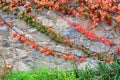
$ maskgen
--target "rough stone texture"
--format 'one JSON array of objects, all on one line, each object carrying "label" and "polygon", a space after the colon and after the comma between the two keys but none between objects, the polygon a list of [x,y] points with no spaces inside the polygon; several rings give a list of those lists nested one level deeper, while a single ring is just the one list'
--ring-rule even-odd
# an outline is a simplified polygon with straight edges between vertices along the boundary
[{"label": "rough stone texture", "polygon": [[95,31],[95,34],[98,36],[105,36],[105,32],[101,31]]},{"label": "rough stone texture", "polygon": [[32,50],[31,54],[32,58],[40,58],[42,56],[39,54],[42,54],[38,51]]},{"label": "rough stone texture", "polygon": [[75,39],[71,41],[75,44],[76,44],[80,46],[81,45],[85,47],[90,47],[93,42],[92,41],[80,38],[79,39]]},{"label": "rough stone texture", "polygon": [[10,47],[10,42],[6,41],[2,41],[2,46],[5,47]]},{"label": "rough stone texture", "polygon": [[[28,25],[23,21],[25,20],[16,19],[16,21],[14,23],[15,27],[19,27],[17,28],[23,29],[27,29],[28,27]],[[18,26],[16,26],[16,25],[17,25]]]},{"label": "rough stone texture", "polygon": [[0,27],[0,31],[1,30],[7,31],[9,29],[5,26],[7,25],[4,25]]},{"label": "rough stone texture", "polygon": [[16,62],[13,68],[13,70],[17,72],[18,71],[29,71],[29,67],[21,61],[20,62]]},{"label": "rough stone texture", "polygon": [[30,66],[33,67],[35,66],[35,62],[32,60],[26,60],[25,63]]},{"label": "rough stone texture", "polygon": [[[73,66],[72,61],[66,61],[62,58],[58,59],[57,57],[50,56],[46,57],[44,53],[39,53],[41,52],[33,50],[29,45],[29,47],[25,46],[15,39],[14,40],[11,34],[15,32],[11,30],[10,30],[4,25],[0,27],[0,40],[4,40],[7,42],[3,43],[5,42],[2,43],[4,47],[4,51],[7,58],[7,62],[8,64],[12,64],[16,56],[15,55],[15,49],[14,51],[15,47],[18,55],[17,58],[17,59],[13,67],[13,70],[17,71],[21,70],[23,71],[27,71],[31,68],[35,68],[46,69],[44,68],[52,69],[65,70],[69,70],[73,69]],[[45,25],[47,25],[51,27],[66,38],[69,38],[74,44],[78,45],[82,45],[90,49],[90,51],[95,52],[101,52],[106,54],[113,53],[114,53],[115,57],[119,58],[120,60],[120,56],[115,52],[116,48],[120,46],[120,39],[117,34],[116,33],[111,31],[112,29],[108,26],[104,24],[101,24],[104,26],[100,26],[96,28],[96,35],[99,36],[103,36],[108,38],[114,40],[117,45],[117,47],[108,47],[104,45],[104,44],[100,42],[96,42],[89,40],[83,35],[79,33],[75,30],[72,28],[68,28],[71,27],[67,22],[60,18],[57,14],[52,11],[48,10],[44,10],[39,13],[35,13],[33,10],[32,14],[33,14]],[[56,44],[56,42],[52,40],[48,37],[42,33],[38,32],[37,31],[37,30],[33,28],[22,20],[18,19],[12,14],[7,15],[7,14],[1,11],[0,10],[0,16],[1,14],[8,23],[10,19],[14,26],[13,28],[19,33],[20,33],[24,34],[28,36],[32,39],[36,41],[40,45],[49,47],[49,49],[67,53],[71,52],[71,53],[76,55],[80,57],[83,56],[85,56],[81,50],[73,49],[69,49],[69,47],[64,45]],[[75,17],[74,18],[68,15],[67,14],[66,18],[77,23],[79,23],[83,25],[83,27],[88,28],[90,31],[91,29],[91,23],[92,23],[88,18],[87,20],[83,17],[79,18]],[[96,62],[95,61],[91,59],[87,59],[87,62],[82,63],[78,63],[77,66],[78,69],[85,69],[86,65],[87,66],[91,68],[95,68],[96,64]],[[26,12],[26,9],[22,6],[18,9]],[[9,40],[12,41],[9,46]],[[0,64],[4,63],[1,61]],[[115,36],[117,35],[117,37]],[[0,59],[1,60],[1,56]],[[84,23],[86,24],[83,24]],[[8,47],[5,47],[6,46]]]},{"label": "rough stone texture", "polygon": [[81,36],[81,34],[74,29],[71,29],[71,30],[64,32],[63,37],[64,35],[66,39],[71,39],[80,38]]},{"label": "rough stone texture", "polygon": [[47,20],[49,19],[42,19],[42,23],[43,25],[47,25],[49,21]]},{"label": "rough stone texture", "polygon": [[115,38],[115,34],[114,33],[110,33],[105,36],[109,39],[111,39]]},{"label": "rough stone texture", "polygon": [[96,61],[92,60],[91,61],[83,62],[85,63],[81,63],[76,67],[80,70],[85,70],[87,68],[85,67],[95,69],[97,65],[95,64],[97,64]]},{"label": "rough stone texture", "polygon": [[80,57],[84,56],[83,52],[80,50],[74,50],[73,49],[72,54],[76,55]]},{"label": "rough stone texture", "polygon": [[20,59],[28,57],[28,53],[24,50],[20,49],[16,49],[18,55],[18,59]]},{"label": "rough stone texture", "polygon": [[55,69],[56,67],[55,63],[42,62],[39,62],[38,67],[41,69]]},{"label": "rough stone texture", "polygon": [[63,70],[67,71],[68,70],[72,70],[73,68],[73,64],[69,63],[70,62],[66,62],[62,64],[57,66],[58,71],[59,70]]},{"label": "rough stone texture", "polygon": [[95,42],[90,48],[91,51],[96,52],[100,52],[104,53],[108,51],[110,48],[111,47],[107,46],[100,42]]},{"label": "rough stone texture", "polygon": [[104,30],[109,31],[113,30],[110,28],[112,27],[110,27],[104,23],[102,23],[101,26],[102,26]]},{"label": "rough stone texture", "polygon": [[54,45],[52,47],[51,45],[49,49],[58,51],[62,52],[65,52],[66,51],[65,48],[66,47]]}]

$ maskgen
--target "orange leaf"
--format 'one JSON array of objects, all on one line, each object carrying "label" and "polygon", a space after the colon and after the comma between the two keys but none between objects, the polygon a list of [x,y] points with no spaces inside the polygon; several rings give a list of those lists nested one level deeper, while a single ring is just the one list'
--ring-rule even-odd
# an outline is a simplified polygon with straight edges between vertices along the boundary
[{"label": "orange leaf", "polygon": [[4,25],[4,22],[2,21],[0,21],[0,26]]},{"label": "orange leaf", "polygon": [[113,56],[111,59],[111,62],[115,62],[113,61],[115,60]]},{"label": "orange leaf", "polygon": [[111,59],[109,58],[107,58],[105,62],[108,63],[110,63]]},{"label": "orange leaf", "polygon": [[68,39],[64,40],[64,43],[67,44],[71,41],[70,40],[66,40]]},{"label": "orange leaf", "polygon": [[17,33],[13,33],[13,36],[14,38],[17,37]]},{"label": "orange leaf", "polygon": [[84,57],[80,59],[80,63],[86,62],[86,57]]},{"label": "orange leaf", "polygon": [[59,54],[58,52],[57,57],[60,58],[61,56],[60,52]]},{"label": "orange leaf", "polygon": [[29,40],[28,42],[27,40],[25,43],[26,46],[29,46],[30,44]]},{"label": "orange leaf", "polygon": [[88,0],[88,4],[92,4],[92,0]]},{"label": "orange leaf", "polygon": [[69,55],[68,58],[68,60],[71,60],[75,57],[73,55]]},{"label": "orange leaf", "polygon": [[47,51],[49,49],[47,48],[42,48],[44,49],[40,49],[41,54],[42,53]]},{"label": "orange leaf", "polygon": [[52,51],[47,51],[46,53],[45,51],[45,56],[49,56],[51,52]]},{"label": "orange leaf", "polygon": [[74,55],[74,62],[77,62],[77,59]]},{"label": "orange leaf", "polygon": [[120,22],[120,16],[117,16],[116,19],[117,22]]},{"label": "orange leaf", "polygon": [[65,61],[66,59],[67,61],[68,57],[67,55],[63,55]]},{"label": "orange leaf", "polygon": [[8,28],[12,28],[12,24],[10,23],[6,23],[6,25]]}]

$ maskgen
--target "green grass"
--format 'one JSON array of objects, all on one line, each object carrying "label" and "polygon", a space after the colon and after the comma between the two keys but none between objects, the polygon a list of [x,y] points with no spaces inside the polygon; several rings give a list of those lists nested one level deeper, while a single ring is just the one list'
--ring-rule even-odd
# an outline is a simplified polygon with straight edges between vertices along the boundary
[{"label": "green grass", "polygon": [[98,63],[98,67],[95,69],[91,69],[87,68],[84,70],[78,70],[75,66],[74,70],[70,71],[66,71],[50,70],[35,70],[28,72],[22,72],[14,73],[12,72],[7,74],[7,78],[9,79],[4,78],[1,80],[120,80],[120,62],[116,61],[116,62],[105,65],[105,63]]}]

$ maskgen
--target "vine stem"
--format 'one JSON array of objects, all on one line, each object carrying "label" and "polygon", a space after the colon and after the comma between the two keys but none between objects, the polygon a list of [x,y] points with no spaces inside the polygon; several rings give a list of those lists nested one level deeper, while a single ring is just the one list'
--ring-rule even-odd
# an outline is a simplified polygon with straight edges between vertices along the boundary
[{"label": "vine stem", "polygon": [[[69,55],[67,52],[61,52],[61,51],[57,51],[57,50],[51,50],[58,53],[62,53],[62,55],[67,54]],[[7,24],[7,22],[0,15],[0,19],[3,20],[4,23]],[[21,34],[16,31],[14,28],[9,28],[11,29],[14,31],[18,34],[20,35]],[[40,45],[39,45],[41,48],[47,48]],[[21,36],[24,37],[25,39],[27,39],[25,36]],[[80,57],[74,54],[71,55],[75,55],[75,56]],[[67,50],[71,50],[71,49],[67,49]],[[28,39],[31,42],[31,40]],[[48,47],[47,47],[48,48]],[[49,49],[48,50],[49,50]]]}]

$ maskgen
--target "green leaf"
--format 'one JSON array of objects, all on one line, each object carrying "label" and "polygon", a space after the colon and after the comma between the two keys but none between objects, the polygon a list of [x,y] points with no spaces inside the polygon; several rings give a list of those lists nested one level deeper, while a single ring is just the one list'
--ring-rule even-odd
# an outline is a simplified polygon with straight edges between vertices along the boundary
[{"label": "green leaf", "polygon": [[87,50],[86,49],[82,49],[83,52],[86,53],[87,53]]},{"label": "green leaf", "polygon": [[37,26],[37,31],[40,31],[41,27],[42,26]]},{"label": "green leaf", "polygon": [[88,53],[88,57],[93,57],[93,54],[92,53]]},{"label": "green leaf", "polygon": [[103,60],[104,58],[104,56],[101,52],[100,54],[100,59]]},{"label": "green leaf", "polygon": [[33,21],[31,25],[33,26],[31,27],[33,27],[37,26],[36,25],[35,21],[34,23]]}]

